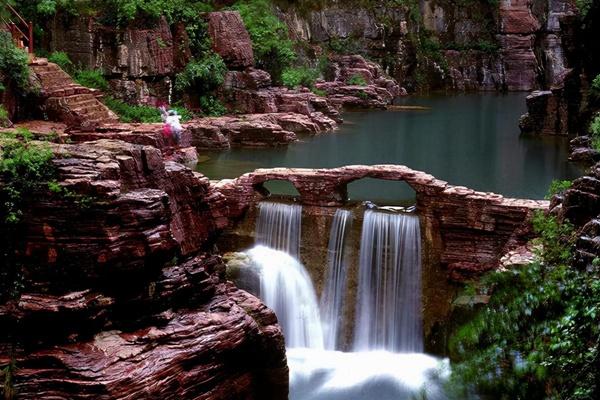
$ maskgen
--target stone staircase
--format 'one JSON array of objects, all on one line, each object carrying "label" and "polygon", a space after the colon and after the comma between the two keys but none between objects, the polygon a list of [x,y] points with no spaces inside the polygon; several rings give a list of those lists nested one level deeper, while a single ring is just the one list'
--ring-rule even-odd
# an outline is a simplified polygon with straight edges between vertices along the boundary
[{"label": "stone staircase", "polygon": [[92,130],[105,123],[111,123],[118,122],[118,117],[99,100],[102,96],[102,91],[85,87],[75,83],[73,79],[57,65],[42,58],[35,58],[29,64],[30,70],[39,83],[42,103],[41,107],[48,119],[63,122],[71,129]]}]

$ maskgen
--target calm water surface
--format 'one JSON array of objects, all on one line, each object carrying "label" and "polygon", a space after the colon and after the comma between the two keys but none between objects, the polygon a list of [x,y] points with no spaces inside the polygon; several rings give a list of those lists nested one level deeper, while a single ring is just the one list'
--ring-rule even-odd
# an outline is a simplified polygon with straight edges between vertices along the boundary
[{"label": "calm water surface", "polygon": [[[281,167],[334,167],[356,164],[402,164],[414,169],[425,171],[452,184],[467,186],[474,189],[499,193],[508,196],[528,198],[543,198],[551,181],[555,179],[571,179],[580,175],[580,169],[567,161],[569,143],[565,138],[520,136],[517,119],[526,111],[524,92],[504,95],[490,94],[420,97],[403,98],[400,104],[429,107],[424,111],[379,111],[349,112],[344,114],[344,123],[337,132],[313,136],[301,136],[301,141],[284,148],[238,149],[218,153],[203,152],[197,169],[212,179],[233,178],[258,168]],[[402,184],[375,180],[364,180],[349,185],[350,197],[354,199],[390,199],[407,197]]]}]

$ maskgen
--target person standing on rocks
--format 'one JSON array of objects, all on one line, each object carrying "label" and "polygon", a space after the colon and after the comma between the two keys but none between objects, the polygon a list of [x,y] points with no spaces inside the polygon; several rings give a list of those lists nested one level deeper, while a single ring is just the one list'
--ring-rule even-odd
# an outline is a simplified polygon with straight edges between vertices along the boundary
[{"label": "person standing on rocks", "polygon": [[181,117],[177,112],[177,111],[172,109],[167,112],[165,107],[161,106],[159,109],[161,113],[161,117],[165,124],[164,131],[172,135],[177,146],[180,144],[181,139],[181,135],[183,128],[180,121]]}]

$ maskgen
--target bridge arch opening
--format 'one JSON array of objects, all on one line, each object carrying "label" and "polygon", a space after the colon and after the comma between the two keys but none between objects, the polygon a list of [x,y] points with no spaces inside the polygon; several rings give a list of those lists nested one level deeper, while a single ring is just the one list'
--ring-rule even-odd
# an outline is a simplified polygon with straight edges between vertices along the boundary
[{"label": "bridge arch opening", "polygon": [[276,179],[274,180],[268,180],[264,182],[254,185],[254,189],[262,195],[266,197],[274,196],[301,197],[298,191],[292,182],[285,180],[280,180]]},{"label": "bridge arch opening", "polygon": [[347,185],[348,201],[370,201],[380,205],[389,205],[410,206],[416,204],[416,192],[409,184],[404,181],[389,180],[367,177],[351,182]]}]

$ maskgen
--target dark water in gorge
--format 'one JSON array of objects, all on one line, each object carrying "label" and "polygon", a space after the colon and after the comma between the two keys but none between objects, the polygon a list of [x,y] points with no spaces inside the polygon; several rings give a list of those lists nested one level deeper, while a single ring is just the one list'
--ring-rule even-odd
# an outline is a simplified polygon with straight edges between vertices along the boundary
[{"label": "dark water in gorge", "polygon": [[[281,167],[304,167],[308,168],[333,167],[356,164],[402,164],[414,169],[425,171],[452,184],[466,186],[478,190],[500,193],[506,196],[529,198],[543,198],[551,181],[555,179],[571,179],[580,175],[580,169],[567,161],[568,143],[567,138],[522,136],[519,131],[518,120],[525,111],[525,93],[504,94],[476,94],[449,96],[411,97],[403,99],[399,104],[429,107],[426,111],[365,111],[344,113],[344,122],[336,132],[313,136],[300,136],[301,141],[286,148],[235,149],[219,153],[202,152],[197,169],[212,179],[233,178],[258,168]],[[389,201],[405,199],[412,194],[402,182],[390,182],[365,179],[348,185],[350,199]],[[270,185],[274,193],[291,194],[287,185]]]}]

